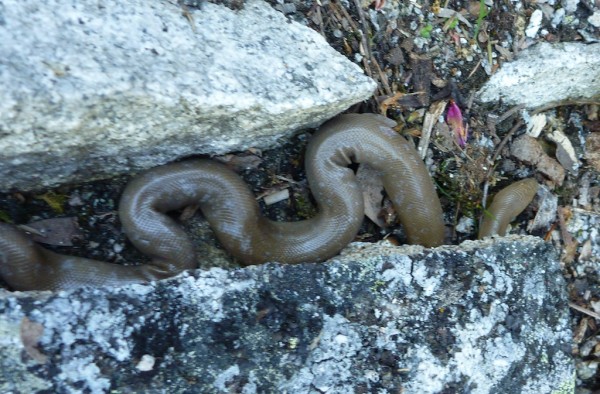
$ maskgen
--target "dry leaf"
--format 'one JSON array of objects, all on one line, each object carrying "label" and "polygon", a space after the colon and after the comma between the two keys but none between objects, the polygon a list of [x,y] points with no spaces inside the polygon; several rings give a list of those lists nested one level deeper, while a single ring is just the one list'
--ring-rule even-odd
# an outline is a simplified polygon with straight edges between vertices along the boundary
[{"label": "dry leaf", "polygon": [[39,341],[43,334],[44,328],[40,323],[30,320],[26,317],[24,317],[21,322],[20,331],[20,335],[24,348],[24,349],[29,356],[40,363],[45,363],[48,361],[48,357],[40,352],[37,346]]},{"label": "dry leaf", "polygon": [[573,338],[574,343],[578,344],[582,342],[584,340],[588,325],[587,322],[589,318],[585,317],[583,317],[580,322],[578,326],[578,327],[575,328]]},{"label": "dry leaf", "polygon": [[382,100],[379,106],[380,106],[380,113],[384,115],[386,114],[389,107],[397,105],[397,102],[406,94],[401,92],[397,92],[397,93],[391,96],[386,98]]},{"label": "dry leaf", "polygon": [[358,168],[356,175],[356,177],[362,191],[364,200],[365,215],[375,223],[378,227],[386,227],[385,222],[381,219],[380,214],[383,197],[382,191],[384,190],[380,172],[365,164],[361,164]]},{"label": "dry leaf", "polygon": [[34,196],[38,199],[45,201],[55,212],[60,214],[64,212],[64,207],[63,209],[64,204],[67,199],[67,196],[62,194],[57,194],[53,192],[48,192],[41,195]]},{"label": "dry leaf", "polygon": [[432,131],[434,126],[438,121],[440,117],[443,113],[445,109],[448,102],[446,101],[440,101],[438,102],[434,102],[429,108],[426,114],[423,122],[422,135],[421,139],[418,145],[418,151],[421,158],[424,159],[426,155],[430,140]]},{"label": "dry leaf", "polygon": [[180,222],[184,222],[189,220],[195,215],[197,211],[200,207],[200,204],[193,204],[185,207],[183,209],[181,213],[178,218]]},{"label": "dry leaf", "polygon": [[30,223],[27,224],[23,229],[33,234],[33,240],[45,244],[63,246],[73,246],[72,240],[77,239],[83,239],[83,234],[80,230],[76,217],[67,217],[65,218],[58,218],[46,219]]},{"label": "dry leaf", "polygon": [[576,173],[580,165],[577,155],[573,146],[571,142],[568,138],[562,131],[558,130],[554,130],[547,134],[547,138],[552,141],[556,143],[557,149],[556,153],[556,157],[559,162],[564,168],[573,173]]},{"label": "dry leaf", "polygon": [[226,155],[214,157],[214,159],[226,165],[231,169],[237,172],[244,171],[242,170],[256,169],[262,163],[262,159],[256,155],[252,154],[243,154],[237,155],[229,154]]}]

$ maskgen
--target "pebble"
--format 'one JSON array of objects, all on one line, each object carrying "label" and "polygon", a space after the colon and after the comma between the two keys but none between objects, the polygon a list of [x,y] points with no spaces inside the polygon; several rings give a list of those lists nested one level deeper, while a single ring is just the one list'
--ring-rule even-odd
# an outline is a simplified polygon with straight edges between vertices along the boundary
[{"label": "pebble", "polygon": [[124,247],[123,245],[119,243],[115,243],[113,246],[113,251],[118,254],[119,253],[121,253],[123,251]]},{"label": "pebble", "polygon": [[461,233],[468,234],[472,233],[473,232],[474,224],[475,224],[473,219],[469,217],[464,216],[459,219],[459,221],[455,228],[456,231]]},{"label": "pebble", "polygon": [[525,33],[527,37],[532,38],[534,38],[538,32],[541,26],[541,25],[543,14],[541,10],[535,10],[532,14],[530,18],[529,24],[526,29]]},{"label": "pebble", "polygon": [[577,9],[578,5],[580,2],[580,0],[563,0],[561,3],[568,13],[574,13]]},{"label": "pebble", "polygon": [[588,22],[595,27],[600,28],[600,10],[596,10],[588,19]]},{"label": "pebble", "polygon": [[142,356],[142,357],[136,366],[136,369],[143,372],[150,371],[154,368],[155,360],[153,356],[146,354]]},{"label": "pebble", "polygon": [[555,11],[554,15],[551,22],[552,26],[555,28],[561,24],[565,16],[565,12],[566,13],[564,8],[559,8],[559,9]]}]

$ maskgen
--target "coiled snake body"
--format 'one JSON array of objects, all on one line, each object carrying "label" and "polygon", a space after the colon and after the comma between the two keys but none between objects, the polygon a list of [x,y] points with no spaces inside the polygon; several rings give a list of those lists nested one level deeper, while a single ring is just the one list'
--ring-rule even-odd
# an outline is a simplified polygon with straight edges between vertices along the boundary
[{"label": "coiled snake body", "polygon": [[[293,263],[322,261],[336,254],[355,238],[364,217],[363,198],[353,171],[346,167],[351,163],[367,163],[382,173],[384,186],[398,214],[410,243],[432,247],[444,243],[444,227],[441,205],[429,174],[413,146],[391,129],[396,123],[384,117],[371,114],[341,116],[326,123],[312,138],[306,152],[306,175],[318,208],[318,214],[313,218],[297,222],[274,222],[261,215],[259,207],[247,185],[233,172],[223,165],[211,160],[198,160],[172,164],[151,169],[131,181],[121,197],[119,212],[124,231],[135,247],[151,258],[151,263],[137,266],[126,266],[54,253],[36,244],[13,226],[0,223],[0,275],[14,290],[56,290],[86,286],[113,286],[162,279],[197,266],[192,242],[175,221],[164,213],[197,204],[227,251],[245,265],[269,262]],[[510,220],[524,209],[535,195],[538,185],[532,178],[515,183],[499,193],[481,227],[480,237],[495,234],[503,235]]]}]

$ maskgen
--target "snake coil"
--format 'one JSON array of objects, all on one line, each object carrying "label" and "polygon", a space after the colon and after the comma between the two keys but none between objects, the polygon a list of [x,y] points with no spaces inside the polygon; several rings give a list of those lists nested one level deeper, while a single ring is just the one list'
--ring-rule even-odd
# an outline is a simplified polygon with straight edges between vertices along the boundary
[{"label": "snake coil", "polygon": [[[444,226],[441,204],[426,168],[413,146],[391,129],[396,123],[382,116],[371,114],[348,114],[329,121],[313,136],[307,148],[305,165],[307,178],[318,209],[317,216],[298,222],[274,222],[261,215],[259,207],[247,185],[233,172],[223,165],[212,160],[197,160],[166,165],[149,170],[131,181],[121,197],[119,212],[124,231],[135,247],[151,258],[150,264],[127,266],[54,253],[36,244],[13,226],[0,223],[0,275],[14,290],[50,290],[67,289],[83,286],[114,286],[162,279],[196,267],[196,258],[191,240],[167,213],[197,203],[220,242],[230,254],[246,265],[267,262],[296,263],[322,261],[336,254],[355,238],[364,218],[363,197],[353,171],[346,166],[352,163],[367,163],[382,174],[384,186],[393,204],[410,243],[433,247],[444,243]],[[524,209],[534,197],[538,187],[535,180],[527,179],[516,183],[498,194],[482,224],[479,237],[504,233],[510,220]]]}]

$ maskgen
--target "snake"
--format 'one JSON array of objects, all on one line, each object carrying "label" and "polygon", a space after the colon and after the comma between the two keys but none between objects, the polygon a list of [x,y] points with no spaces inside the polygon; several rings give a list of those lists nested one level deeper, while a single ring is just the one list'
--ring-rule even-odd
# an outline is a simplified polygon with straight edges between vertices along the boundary
[{"label": "snake", "polygon": [[[273,221],[263,216],[252,192],[236,173],[223,164],[211,159],[188,160],[156,167],[140,174],[127,184],[119,202],[119,216],[124,232],[134,246],[151,259],[147,264],[129,266],[56,253],[40,246],[15,226],[0,222],[0,276],[12,290],[66,290],[86,286],[116,286],[160,280],[197,267],[197,259],[192,241],[178,223],[166,213],[194,205],[198,207],[226,251],[244,266],[272,262],[291,264],[324,261],[336,255],[356,237],[364,218],[363,194],[350,163],[366,163],[380,173],[385,190],[392,203],[406,234],[407,242],[433,248],[444,243],[445,227],[442,208],[432,178],[414,146],[394,130],[396,122],[383,116],[374,114],[345,114],[326,122],[310,139],[305,155],[306,177],[318,211],[309,219],[291,222]],[[480,226],[479,238],[504,234],[511,219],[519,214],[533,200],[538,188],[536,179],[530,178],[512,184],[497,194]]]}]

